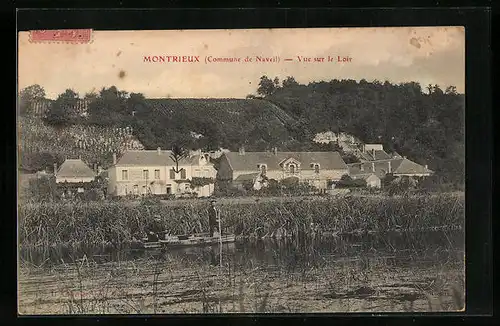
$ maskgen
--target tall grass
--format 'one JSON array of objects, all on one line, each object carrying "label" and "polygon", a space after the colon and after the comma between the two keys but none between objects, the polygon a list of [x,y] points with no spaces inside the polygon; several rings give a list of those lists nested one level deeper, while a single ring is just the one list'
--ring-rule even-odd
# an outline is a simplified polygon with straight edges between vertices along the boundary
[{"label": "tall grass", "polygon": [[[287,202],[266,202],[225,204],[220,206],[224,232],[233,232],[237,235],[262,238],[280,234],[292,234],[296,236],[314,233],[384,232],[391,230],[407,230],[430,229],[443,226],[454,227],[462,227],[464,220],[464,197],[443,194],[438,196],[416,197],[357,197],[334,199],[321,199]],[[208,230],[207,202],[194,201],[183,206],[169,206],[160,204],[144,205],[133,205],[129,203],[112,202],[64,203],[27,203],[19,205],[18,216],[18,234],[20,255],[23,260],[34,262],[36,253],[37,259],[42,261],[53,256],[59,256],[79,250],[84,251],[93,248],[102,248],[117,249],[144,235],[145,229],[155,215],[159,215],[166,230],[173,235]]]}]

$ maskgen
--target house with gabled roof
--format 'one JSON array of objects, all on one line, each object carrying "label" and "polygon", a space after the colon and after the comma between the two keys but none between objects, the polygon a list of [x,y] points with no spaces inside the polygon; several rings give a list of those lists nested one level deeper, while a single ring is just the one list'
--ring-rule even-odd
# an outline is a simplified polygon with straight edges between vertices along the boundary
[{"label": "house with gabled roof", "polygon": [[372,161],[364,161],[357,163],[348,164],[349,170],[349,175],[354,179],[361,178],[365,178],[371,175],[375,175],[382,180],[387,174],[391,174],[396,177],[406,176],[413,177],[426,177],[431,175],[435,172],[427,168],[427,165],[423,166],[412,161],[404,157],[400,158],[395,158]]},{"label": "house with gabled roof", "polygon": [[314,186],[319,189],[327,189],[328,181],[334,181],[339,180],[344,174],[348,174],[348,167],[338,152],[278,152],[276,148],[269,152],[245,152],[244,148],[240,148],[239,152],[232,152],[224,153],[221,158],[217,175],[217,179],[223,181],[230,181],[234,184],[238,183],[241,178],[246,180],[249,176],[253,180],[259,175],[264,175],[269,179],[273,179],[279,181],[291,177],[298,178],[300,182],[306,182]]},{"label": "house with gabled roof", "polygon": [[199,196],[210,196],[213,192],[214,188],[214,184],[193,185],[193,178],[207,179],[211,178],[215,180],[216,174],[216,170],[211,162],[208,154],[190,154],[180,160],[176,163],[171,156],[173,151],[158,149],[156,150],[129,150],[124,152],[122,156],[118,158],[113,154],[113,163],[112,167],[108,169],[108,193],[117,196],[124,196],[129,194],[140,195],[150,194],[159,195],[181,195],[187,193],[195,193]]}]

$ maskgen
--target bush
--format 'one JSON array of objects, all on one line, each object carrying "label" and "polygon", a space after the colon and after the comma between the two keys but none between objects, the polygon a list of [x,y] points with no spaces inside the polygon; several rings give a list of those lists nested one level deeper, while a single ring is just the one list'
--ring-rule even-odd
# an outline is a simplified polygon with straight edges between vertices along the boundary
[{"label": "bush", "polygon": [[62,192],[58,188],[55,181],[55,177],[43,177],[41,178],[32,179],[29,181],[29,185],[27,193],[29,199],[33,201],[49,201],[60,200]]},{"label": "bush", "polygon": [[348,175],[343,175],[340,180],[334,183],[336,188],[366,188],[367,185],[365,180],[363,179],[353,179]]},{"label": "bush", "polygon": [[160,198],[158,196],[150,195],[146,195],[148,196],[143,196],[140,201],[140,205],[147,205],[145,206],[154,205],[158,205],[162,202],[160,202]]},{"label": "bush", "polygon": [[173,194],[160,194],[162,195],[157,195],[155,196],[161,200],[171,200],[175,199],[175,195]]},{"label": "bush", "polygon": [[102,190],[100,189],[90,189],[81,194],[77,194],[77,198],[83,201],[96,201],[103,200],[104,198],[104,194]]}]

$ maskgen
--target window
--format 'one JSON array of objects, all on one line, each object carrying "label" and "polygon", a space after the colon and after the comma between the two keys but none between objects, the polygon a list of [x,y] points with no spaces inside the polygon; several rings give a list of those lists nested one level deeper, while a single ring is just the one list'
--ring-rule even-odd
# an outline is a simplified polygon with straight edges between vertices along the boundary
[{"label": "window", "polygon": [[262,175],[266,175],[267,171],[267,166],[265,164],[261,164],[260,167],[261,173]]},{"label": "window", "polygon": [[176,176],[176,174],[174,170],[175,169],[172,169],[168,172],[170,172],[170,179],[174,180]]},{"label": "window", "polygon": [[160,171],[161,170],[157,169],[154,171],[155,175],[155,179],[160,179]]},{"label": "window", "polygon": [[122,170],[122,180],[128,180],[128,170]]},{"label": "window", "polygon": [[149,180],[149,171],[147,170],[143,170],[143,179],[147,180],[148,178]]},{"label": "window", "polygon": [[317,174],[319,174],[320,170],[320,168],[319,164],[315,164],[314,167],[314,172]]},{"label": "window", "polygon": [[187,170],[183,169],[179,172],[181,172],[181,179],[186,179],[186,171]]},{"label": "window", "polygon": [[291,174],[294,174],[296,169],[296,166],[294,164],[290,164],[289,166],[289,170]]},{"label": "window", "polygon": [[138,185],[134,185],[134,186],[133,190],[134,194],[138,194]]},{"label": "window", "polygon": [[197,177],[199,177],[203,176],[200,170],[201,169],[195,169],[194,171],[194,175]]}]

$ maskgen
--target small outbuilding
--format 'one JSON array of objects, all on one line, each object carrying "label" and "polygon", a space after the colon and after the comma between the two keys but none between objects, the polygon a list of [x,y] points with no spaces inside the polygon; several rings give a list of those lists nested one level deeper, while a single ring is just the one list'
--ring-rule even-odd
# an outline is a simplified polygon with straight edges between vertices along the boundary
[{"label": "small outbuilding", "polygon": [[91,168],[80,159],[66,159],[59,168],[60,169],[55,169],[56,173],[55,172],[56,183],[89,183],[95,180],[96,174]]}]

